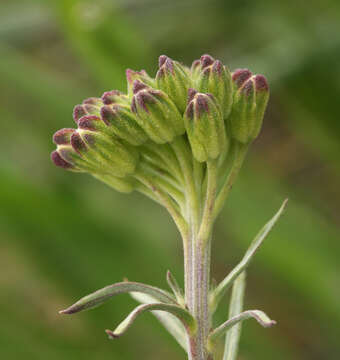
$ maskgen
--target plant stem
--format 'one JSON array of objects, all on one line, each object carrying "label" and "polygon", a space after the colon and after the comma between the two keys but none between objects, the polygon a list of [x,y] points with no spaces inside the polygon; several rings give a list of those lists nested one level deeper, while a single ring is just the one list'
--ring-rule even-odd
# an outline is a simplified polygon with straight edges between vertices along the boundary
[{"label": "plant stem", "polygon": [[190,272],[186,276],[187,281],[189,281],[191,285],[186,288],[186,292],[187,305],[191,313],[197,321],[197,332],[190,342],[189,357],[190,360],[206,360],[208,356],[206,345],[211,323],[208,300],[210,284],[210,264],[211,242],[211,232],[213,221],[212,217],[214,206],[217,183],[217,166],[216,161],[209,161],[207,164],[207,171],[208,179],[204,209],[200,225],[195,232],[191,232],[191,252],[185,255],[189,257],[185,261],[192,265],[185,270]]}]

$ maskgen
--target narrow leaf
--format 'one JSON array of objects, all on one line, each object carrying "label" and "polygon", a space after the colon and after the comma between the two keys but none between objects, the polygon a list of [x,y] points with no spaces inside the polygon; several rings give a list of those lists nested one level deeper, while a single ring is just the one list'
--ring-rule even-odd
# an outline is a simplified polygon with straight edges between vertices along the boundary
[{"label": "narrow leaf", "polygon": [[175,296],[178,303],[183,306],[185,302],[184,299],[183,293],[176,280],[170,271],[168,269],[167,276],[167,281],[169,286],[173,292]]},{"label": "narrow leaf", "polygon": [[[180,320],[176,317],[170,313],[162,311],[152,311],[152,313],[159,321],[164,327],[175,339],[182,348],[187,352],[188,346],[188,341],[186,332],[185,328]],[[157,303],[157,301],[149,295],[140,293],[136,293],[132,292],[130,294],[132,298],[141,303],[148,304],[153,303]]]},{"label": "narrow leaf", "polygon": [[213,292],[211,295],[211,307],[212,311],[214,311],[221,299],[239,274],[246,269],[256,252],[262,244],[264,240],[272,229],[275,224],[282,214],[286,206],[288,199],[286,199],[278,211],[273,217],[260,231],[254,239],[248,249],[240,263],[226,276]]},{"label": "narrow leaf", "polygon": [[[233,318],[242,312],[243,308],[243,302],[246,283],[246,275],[245,271],[238,276],[233,285],[232,293],[230,302],[229,313],[229,319]],[[227,330],[226,337],[224,355],[223,360],[236,360],[238,351],[238,346],[241,333],[242,322],[239,322],[228,331]]]},{"label": "narrow leaf", "polygon": [[125,332],[132,324],[138,316],[147,311],[153,311],[155,310],[168,312],[178,318],[183,324],[189,333],[193,333],[196,328],[196,322],[189,312],[183,308],[179,306],[171,304],[157,303],[152,303],[150,304],[144,304],[140,305],[131,312],[117,327],[114,331],[106,330],[106,332],[111,339],[119,337],[125,333]]},{"label": "narrow leaf", "polygon": [[249,310],[239,314],[228,320],[222,324],[210,333],[208,340],[208,349],[211,351],[219,338],[227,331],[237,324],[247,319],[254,318],[258,323],[264,327],[270,327],[276,324],[276,321],[272,320],[263,312],[259,310]]},{"label": "narrow leaf", "polygon": [[96,307],[102,304],[110,298],[118,294],[122,293],[137,292],[151,295],[154,298],[158,301],[172,304],[176,304],[176,302],[172,296],[167,292],[152,286],[140,283],[134,282],[123,282],[110,285],[105,287],[93,293],[82,298],[74,304],[68,308],[59,312],[59,313],[64,314],[71,314],[88,309]]}]

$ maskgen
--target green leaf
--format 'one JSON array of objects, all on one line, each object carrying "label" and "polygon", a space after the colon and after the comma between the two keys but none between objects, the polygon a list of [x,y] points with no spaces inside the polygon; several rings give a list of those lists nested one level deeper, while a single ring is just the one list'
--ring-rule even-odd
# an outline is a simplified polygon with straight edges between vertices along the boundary
[{"label": "green leaf", "polygon": [[209,351],[212,351],[218,339],[230,329],[237,324],[247,319],[254,318],[258,323],[264,327],[270,327],[276,324],[276,321],[270,319],[263,311],[257,310],[248,310],[237,315],[228,320],[211,332],[208,338],[208,344],[207,346]]},{"label": "green leaf", "polygon": [[177,301],[180,305],[184,306],[185,302],[182,290],[179,286],[176,280],[170,271],[168,269],[167,274],[167,281],[169,286],[173,292],[175,296]]},{"label": "green leaf", "polygon": [[[176,317],[170,313],[162,311],[152,311],[152,313],[159,321],[164,327],[175,339],[180,346],[186,351],[188,350],[187,336],[185,328],[180,320]],[[158,303],[152,296],[146,294],[140,293],[135,293],[133,292],[129,295],[134,299],[139,302],[145,304]]]},{"label": "green leaf", "polygon": [[[246,274],[244,270],[237,278],[234,282],[233,287],[230,303],[229,312],[229,319],[233,318],[233,317],[238,315],[242,311],[243,307],[244,294],[246,283]],[[242,324],[243,323],[239,322],[229,330],[226,334],[226,338],[224,354],[223,360],[236,360],[238,351],[238,347],[241,331]]]},{"label": "green leaf", "polygon": [[153,311],[155,310],[167,312],[173,315],[181,321],[187,330],[190,335],[196,330],[196,321],[188,311],[181,307],[176,305],[160,303],[152,303],[150,304],[144,304],[140,305],[131,312],[117,327],[114,331],[106,330],[106,332],[111,339],[119,337],[124,334],[126,330],[130,327],[136,318],[143,313],[147,311]]},{"label": "green leaf", "polygon": [[111,285],[105,287],[93,293],[82,298],[74,304],[66,309],[59,312],[59,313],[64,314],[71,314],[96,307],[102,304],[110,298],[116,295],[121,293],[138,292],[150,295],[159,301],[172,304],[176,304],[174,298],[167,292],[157,288],[145,284],[134,282],[122,282]]},{"label": "green leaf", "polygon": [[211,294],[210,304],[212,311],[214,311],[221,299],[232,284],[238,275],[247,268],[249,264],[256,252],[262,244],[264,240],[272,229],[282,214],[286,206],[288,199],[286,199],[276,214],[272,218],[260,231],[256,236],[249,247],[243,258],[240,262],[222,281]]}]

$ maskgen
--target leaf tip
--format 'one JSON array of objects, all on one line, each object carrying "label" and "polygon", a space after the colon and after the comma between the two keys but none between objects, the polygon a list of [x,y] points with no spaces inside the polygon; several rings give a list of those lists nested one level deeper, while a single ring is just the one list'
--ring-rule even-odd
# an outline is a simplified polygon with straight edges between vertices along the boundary
[{"label": "leaf tip", "polygon": [[105,331],[108,336],[109,339],[112,340],[117,338],[120,336],[115,335],[114,332],[108,329],[105,330]]}]

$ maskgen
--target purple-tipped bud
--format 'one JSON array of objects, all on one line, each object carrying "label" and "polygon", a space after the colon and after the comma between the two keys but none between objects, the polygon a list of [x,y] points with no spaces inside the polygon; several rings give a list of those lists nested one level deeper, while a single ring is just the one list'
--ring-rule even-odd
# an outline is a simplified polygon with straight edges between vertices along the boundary
[{"label": "purple-tipped bud", "polygon": [[102,128],[102,123],[101,119],[97,116],[92,115],[88,115],[83,117],[78,120],[78,128],[81,129],[87,130],[96,131],[101,128]]},{"label": "purple-tipped bud", "polygon": [[85,143],[78,132],[74,132],[71,136],[70,141],[73,148],[78,154],[81,154],[87,151],[87,147]]},{"label": "purple-tipped bud", "polygon": [[135,80],[133,83],[133,88],[132,86],[133,94],[137,94],[140,91],[144,89],[147,89],[148,87],[148,86],[139,80]]},{"label": "purple-tipped bud", "polygon": [[197,87],[200,92],[213,94],[220,106],[222,114],[225,119],[229,116],[231,110],[232,102],[232,86],[231,75],[228,69],[220,61],[215,59],[208,55],[204,55],[201,57],[199,69],[196,74],[197,80]]},{"label": "purple-tipped bud", "polygon": [[174,103],[177,107],[181,114],[184,112],[186,105],[186,96],[188,89],[191,85],[191,80],[189,77],[190,70],[179,63],[164,55],[159,57],[159,69],[156,75],[156,81],[157,87],[166,93]]},{"label": "purple-tipped bud", "polygon": [[108,124],[108,130],[112,132],[116,136],[126,141],[132,145],[137,146],[143,144],[148,138],[143,129],[139,126],[135,116],[128,107],[119,105],[115,105],[113,106],[103,106],[101,110],[101,117],[107,126]]},{"label": "purple-tipped bud", "polygon": [[249,143],[257,137],[261,128],[264,114],[267,104],[269,96],[269,87],[267,81],[263,75],[259,75],[251,76],[251,72],[247,69],[239,69],[233,73],[233,79],[236,90],[234,97],[234,102],[232,112],[229,120],[230,122],[231,133],[232,137],[242,143]]},{"label": "purple-tipped bud", "polygon": [[102,105],[102,101],[101,98],[91,97],[92,98],[88,98],[83,101],[83,104],[89,104],[97,106],[101,106]]},{"label": "purple-tipped bud", "polygon": [[252,75],[252,73],[250,70],[246,69],[236,69],[232,74],[232,81],[236,88],[240,88]]},{"label": "purple-tipped bud", "polygon": [[189,88],[188,90],[187,103],[191,102],[194,97],[198,92],[198,91],[192,88]]},{"label": "purple-tipped bud", "polygon": [[77,123],[79,119],[87,114],[87,113],[83,106],[81,105],[76,105],[73,110],[73,118],[76,123]]},{"label": "purple-tipped bud", "polygon": [[185,132],[182,117],[174,103],[171,100],[167,94],[160,90],[156,90],[148,87],[140,87],[137,79],[134,84],[138,85],[137,91],[132,98],[131,106],[131,110],[136,116],[136,120],[139,125],[154,142],[162,144],[163,143],[172,141],[175,136],[181,135]]},{"label": "purple-tipped bud", "polygon": [[138,71],[134,71],[130,69],[126,69],[126,75],[128,86],[128,92],[131,97],[133,94],[133,88],[135,80],[138,80],[146,85],[150,87],[154,87],[155,85],[155,81],[147,74],[145,70]]},{"label": "purple-tipped bud", "polygon": [[71,136],[75,131],[75,129],[69,128],[65,128],[57,131],[53,136],[53,142],[57,145],[65,145],[70,144],[70,140]]},{"label": "purple-tipped bud", "polygon": [[215,159],[224,152],[225,152],[227,143],[225,126],[219,105],[212,94],[199,93],[194,90],[190,91],[189,102],[184,115],[184,121],[188,137],[194,157],[198,161],[203,162],[208,160]]},{"label": "purple-tipped bud", "polygon": [[63,159],[58,152],[59,151],[53,151],[51,154],[51,159],[55,165],[64,169],[70,169],[74,168],[74,166]]},{"label": "purple-tipped bud", "polygon": [[113,91],[104,92],[104,95],[103,93],[102,98],[103,104],[107,105],[119,103],[117,104],[127,104],[128,102],[128,97],[117,90],[111,90]]},{"label": "purple-tipped bud", "polygon": [[213,64],[215,60],[214,58],[207,54],[201,56],[200,61],[202,69],[203,69]]}]

